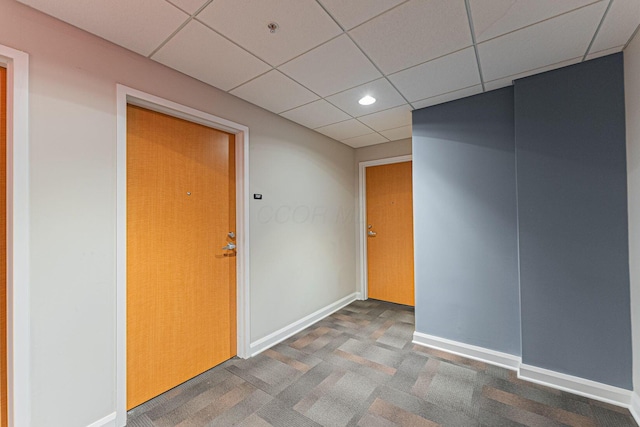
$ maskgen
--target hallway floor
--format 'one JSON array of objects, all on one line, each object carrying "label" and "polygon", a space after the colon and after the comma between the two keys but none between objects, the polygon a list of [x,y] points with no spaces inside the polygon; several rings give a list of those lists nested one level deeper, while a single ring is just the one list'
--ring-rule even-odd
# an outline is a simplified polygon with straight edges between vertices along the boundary
[{"label": "hallway floor", "polygon": [[577,426],[638,427],[627,410],[517,379],[515,372],[411,344],[414,325],[414,308],[373,300],[355,302],[276,346],[249,360],[232,359],[130,411],[127,427],[274,426],[290,427],[323,426],[364,426],[377,427],[400,426]]}]

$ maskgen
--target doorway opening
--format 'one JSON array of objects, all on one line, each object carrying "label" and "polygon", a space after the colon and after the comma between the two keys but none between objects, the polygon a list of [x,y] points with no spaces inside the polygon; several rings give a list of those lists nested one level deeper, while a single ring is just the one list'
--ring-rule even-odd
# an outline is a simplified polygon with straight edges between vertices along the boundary
[{"label": "doorway opening", "polygon": [[413,249],[412,160],[410,155],[359,163],[360,181],[360,260],[361,294],[364,299],[371,298],[411,306],[415,306]]},{"label": "doorway opening", "polygon": [[212,128],[129,104],[127,113],[127,411],[159,395],[231,358],[236,355],[235,282],[235,136]]},{"label": "doorway opening", "polygon": [[[192,257],[184,255],[187,249],[180,247],[185,240],[200,246],[196,269],[186,268],[192,273],[197,270],[197,275],[214,272],[225,275],[227,285],[226,306],[227,331],[222,339],[228,347],[223,359],[217,362],[205,361],[216,364],[235,355],[244,358],[248,357],[249,340],[248,245],[248,127],[120,85],[118,85],[117,216],[117,320],[116,400],[117,412],[113,415],[118,426],[126,425],[127,409],[145,400],[144,393],[130,400],[127,369],[137,369],[127,357],[128,337],[128,298],[132,296],[127,285],[129,277],[127,265],[131,266],[129,258],[138,243],[128,240],[128,208],[138,204],[144,211],[149,204],[141,199],[148,193],[144,190],[128,192],[129,178],[136,176],[144,180],[154,170],[134,171],[128,161],[128,149],[134,146],[134,138],[129,133],[129,125],[136,120],[131,114],[143,114],[143,132],[153,132],[163,125],[153,121],[158,120],[180,127],[173,136],[176,141],[191,131],[219,142],[192,145],[184,153],[172,153],[177,147],[166,146],[167,141],[160,141],[162,157],[174,166],[163,165],[175,171],[164,174],[164,182],[169,184],[165,190],[172,194],[155,198],[160,209],[166,208],[172,224],[166,223],[167,215],[161,216],[157,225],[161,231],[173,227],[181,229],[169,230],[174,236],[189,235],[184,239],[176,239],[178,246],[166,245],[163,250],[157,242],[148,247],[147,253],[174,250],[175,259],[186,261]],[[211,237],[211,242],[206,242],[209,224],[195,224],[192,220],[186,221],[188,214],[207,222],[212,217],[224,216],[219,228],[225,230],[222,236]],[[184,312],[201,298],[200,292],[210,292],[205,283],[214,283],[210,280],[199,284],[183,307],[177,308],[177,314],[169,322],[182,322],[180,311]],[[219,149],[226,150],[221,162],[227,168],[220,174],[219,163],[213,169],[203,166],[205,157],[215,163]],[[202,182],[216,179],[228,186],[223,194],[212,195],[213,187]],[[207,356],[211,350],[196,344],[198,353]],[[180,287],[182,283],[173,281],[173,294],[182,293]],[[225,199],[226,207],[218,210],[215,200]],[[163,205],[168,198],[178,203],[173,207]],[[198,366],[199,362],[188,359],[185,366]],[[198,168],[205,176],[189,176]],[[143,144],[141,152],[144,156],[149,147]],[[180,335],[181,328],[169,328]],[[191,160],[183,164],[185,155]],[[236,228],[227,230],[233,222]],[[187,175],[175,172],[182,169]],[[194,376],[201,372],[185,373]],[[180,261],[173,266],[181,268]],[[170,182],[174,177],[179,183]],[[133,203],[130,196],[137,197]],[[181,206],[177,212],[175,206]]]}]

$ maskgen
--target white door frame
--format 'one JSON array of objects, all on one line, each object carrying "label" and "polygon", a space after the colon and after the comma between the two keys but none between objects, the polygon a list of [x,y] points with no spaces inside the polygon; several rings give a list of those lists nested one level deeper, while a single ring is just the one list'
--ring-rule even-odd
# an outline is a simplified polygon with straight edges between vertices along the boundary
[{"label": "white door frame", "polygon": [[368,298],[368,284],[367,245],[367,234],[366,211],[366,169],[367,167],[412,161],[412,155],[405,155],[401,156],[380,159],[376,160],[359,162],[359,223],[358,238],[359,242],[358,247],[359,251],[360,279],[359,291],[362,299],[365,300]]},{"label": "white door frame", "polygon": [[7,362],[8,426],[30,426],[30,324],[29,293],[30,289],[29,270],[29,146],[28,124],[29,110],[29,58],[28,54],[0,44],[0,65],[7,68],[7,136],[6,157],[7,249],[6,281],[7,303]]},{"label": "white door frame", "polygon": [[249,128],[243,125],[121,85],[117,85],[117,235],[116,239],[117,263],[117,292],[116,303],[117,307],[116,348],[116,424],[123,427],[126,423],[126,243],[126,201],[127,125],[126,121],[128,104],[132,104],[204,125],[236,135],[236,229],[238,249],[236,259],[237,279],[237,355],[242,358],[249,357],[250,324],[249,309],[250,305],[249,278],[249,232],[248,197],[249,193],[248,168]]}]

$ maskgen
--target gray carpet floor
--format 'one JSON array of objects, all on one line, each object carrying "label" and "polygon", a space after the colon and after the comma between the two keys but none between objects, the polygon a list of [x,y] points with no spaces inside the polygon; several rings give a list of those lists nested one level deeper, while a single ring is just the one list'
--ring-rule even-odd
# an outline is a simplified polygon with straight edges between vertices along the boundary
[{"label": "gray carpet floor", "polygon": [[576,426],[637,427],[628,410],[520,380],[514,372],[461,357],[411,344],[414,327],[414,308],[373,300],[357,301],[274,347],[249,360],[232,359],[130,411],[127,427],[257,426],[305,427],[310,426],[364,426],[379,427],[402,426]]}]

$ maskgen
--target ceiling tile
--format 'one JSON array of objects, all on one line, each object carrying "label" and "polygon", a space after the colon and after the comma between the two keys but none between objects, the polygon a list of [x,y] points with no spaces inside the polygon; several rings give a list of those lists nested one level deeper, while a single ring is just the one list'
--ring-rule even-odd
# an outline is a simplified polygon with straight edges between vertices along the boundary
[{"label": "ceiling tile", "polygon": [[420,101],[412,102],[413,108],[418,109],[423,108],[451,101],[482,93],[482,85],[476,85],[467,88],[455,91],[421,100]]},{"label": "ceiling tile", "polygon": [[[277,66],[313,48],[342,33],[340,28],[315,0],[215,0],[200,13],[197,18],[272,65]],[[273,35],[266,26],[271,22],[275,22],[280,26]]]},{"label": "ceiling tile", "polygon": [[193,20],[155,54],[153,59],[186,74],[224,90],[229,90],[269,70],[269,66],[200,23]]},{"label": "ceiling tile", "polygon": [[515,75],[491,81],[485,83],[485,90],[493,90],[512,85],[514,80],[549,71],[571,65],[581,62],[582,57],[578,57],[570,60],[565,61],[536,69]]},{"label": "ceiling tile", "polygon": [[138,1],[122,0],[86,0],[82,1],[70,0],[22,0],[23,3],[89,32],[145,56],[149,55],[177,29],[189,16],[164,0],[142,0]]},{"label": "ceiling tile", "polygon": [[612,48],[603,50],[591,53],[584,59],[588,60],[595,59],[601,57],[612,54],[622,51],[624,46],[620,46]]},{"label": "ceiling tile", "polygon": [[381,75],[371,63],[354,44],[347,35],[343,35],[279,67],[280,70],[316,93],[324,97],[381,77]]},{"label": "ceiling tile", "polygon": [[478,45],[480,61],[485,81],[489,81],[517,74],[584,55],[589,44],[601,19],[607,4],[600,2],[575,11],[508,34]]},{"label": "ceiling tile", "polygon": [[597,35],[590,52],[598,52],[603,50],[626,45],[635,30],[640,23],[640,1],[636,0],[614,0]]},{"label": "ceiling tile", "polygon": [[409,125],[412,123],[411,106],[407,104],[387,110],[364,116],[358,118],[358,120],[362,122],[371,128],[377,131],[383,131]]},{"label": "ceiling tile", "polygon": [[342,26],[348,30],[380,14],[401,3],[406,0],[351,0],[347,1],[343,0],[319,0],[323,5]]},{"label": "ceiling tile", "polygon": [[412,137],[412,126],[405,126],[400,128],[392,129],[380,132],[382,135],[391,141],[410,138]]},{"label": "ceiling tile", "polygon": [[193,14],[209,0],[167,0],[179,7],[190,14]]},{"label": "ceiling tile", "polygon": [[286,118],[302,125],[313,129],[335,123],[347,120],[351,118],[349,115],[322,99],[319,100],[283,113],[281,115]]},{"label": "ceiling tile", "polygon": [[599,0],[534,0],[470,0],[470,5],[476,38],[478,42],[484,41],[567,12]]},{"label": "ceiling tile", "polygon": [[319,98],[314,94],[277,70],[273,70],[232,90],[230,93],[254,104],[276,113],[282,112],[310,102]]},{"label": "ceiling tile", "polygon": [[[325,99],[349,114],[355,117],[361,116],[404,104],[407,102],[401,96],[386,79],[382,78],[377,80],[331,96]],[[377,99],[376,102],[370,105],[360,105],[358,101],[367,94]]]},{"label": "ceiling tile", "polygon": [[474,48],[468,48],[455,53],[411,68],[389,76],[390,80],[409,101],[415,101],[457,90],[481,83]]},{"label": "ceiling tile", "polygon": [[315,129],[317,131],[323,134],[339,141],[359,136],[370,134],[372,130],[360,122],[355,119],[351,119],[343,122],[333,124]]},{"label": "ceiling tile", "polygon": [[412,0],[350,31],[353,38],[363,49],[375,64],[386,74],[392,73],[470,46],[472,42],[465,4],[463,0]]},{"label": "ceiling tile", "polygon": [[343,140],[341,142],[354,148],[356,148],[378,144],[390,141],[383,136],[378,133],[372,133],[370,134],[364,135],[356,137]]}]

